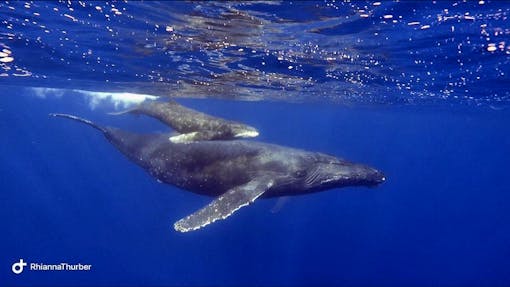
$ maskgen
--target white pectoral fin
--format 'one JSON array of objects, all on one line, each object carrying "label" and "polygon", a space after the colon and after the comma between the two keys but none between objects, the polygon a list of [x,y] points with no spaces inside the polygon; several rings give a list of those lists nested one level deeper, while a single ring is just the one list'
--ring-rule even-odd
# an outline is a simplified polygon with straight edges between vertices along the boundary
[{"label": "white pectoral fin", "polygon": [[190,132],[192,133],[178,134],[174,134],[170,136],[169,140],[173,143],[186,143],[193,142],[195,139],[197,132]]},{"label": "white pectoral fin", "polygon": [[181,134],[173,135],[169,138],[170,141],[174,143],[188,143],[196,141],[200,141],[213,140],[218,137],[221,137],[221,132],[217,131],[205,130],[199,130],[201,131],[197,131],[186,133]]},{"label": "white pectoral fin", "polygon": [[174,229],[181,232],[186,232],[196,230],[220,219],[224,219],[231,215],[240,208],[248,205],[260,196],[273,185],[273,179],[266,177],[258,177],[243,185],[231,189],[217,198],[205,207],[186,217],[178,221],[174,225]]}]

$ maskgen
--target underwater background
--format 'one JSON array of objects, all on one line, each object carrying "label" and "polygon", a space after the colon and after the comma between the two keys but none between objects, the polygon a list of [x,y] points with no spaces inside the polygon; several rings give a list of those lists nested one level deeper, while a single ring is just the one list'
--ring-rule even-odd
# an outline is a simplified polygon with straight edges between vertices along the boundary
[{"label": "underwater background", "polygon": [[[0,9],[0,286],[510,286],[510,231],[510,64],[510,1],[317,1],[187,2],[3,1]],[[117,151],[97,131],[85,126],[47,116],[54,112],[75,114],[102,124],[140,132],[165,132],[169,129],[151,118],[130,115],[114,116],[108,114],[157,97],[172,97],[183,105],[216,116],[247,123],[261,131],[256,140],[313,151],[319,151],[374,166],[385,173],[387,181],[376,188],[342,188],[284,199],[260,199],[227,219],[190,233],[175,232],[172,223],[207,204],[212,199],[159,183]],[[92,271],[26,271],[15,275],[10,267],[21,259],[30,263],[58,264],[62,262],[92,264]]]}]

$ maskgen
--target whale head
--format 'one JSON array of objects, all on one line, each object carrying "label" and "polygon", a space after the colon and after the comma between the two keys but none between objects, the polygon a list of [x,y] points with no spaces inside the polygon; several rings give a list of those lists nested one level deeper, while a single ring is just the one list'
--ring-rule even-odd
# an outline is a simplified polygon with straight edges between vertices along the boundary
[{"label": "whale head", "polygon": [[305,179],[305,184],[309,189],[318,190],[323,190],[333,188],[351,186],[365,186],[372,187],[384,182],[386,178],[384,174],[378,170],[369,166],[338,159],[336,158],[326,158],[315,163],[307,172]]}]

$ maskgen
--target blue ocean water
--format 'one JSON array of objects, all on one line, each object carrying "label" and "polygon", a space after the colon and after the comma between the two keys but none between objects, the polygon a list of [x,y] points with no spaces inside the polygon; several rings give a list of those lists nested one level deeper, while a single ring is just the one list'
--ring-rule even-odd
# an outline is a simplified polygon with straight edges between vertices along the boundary
[{"label": "blue ocean water", "polygon": [[[510,190],[508,186],[510,151],[509,69],[510,51],[510,3],[499,1],[430,1],[388,2],[384,1],[250,2],[165,2],[9,1],[0,3],[0,191],[0,230],[0,286],[373,286],[510,286],[508,263],[510,256]],[[110,116],[108,112],[121,110],[151,97],[174,97],[183,105],[214,115],[247,123],[261,131],[257,140],[335,155],[376,167],[385,173],[388,181],[375,188],[352,187],[293,197],[282,202],[277,199],[260,199],[232,216],[194,232],[180,233],[173,230],[173,223],[208,203],[211,199],[159,183],[117,151],[97,131],[77,123],[48,117],[49,112],[72,113],[105,124],[140,132],[166,131],[166,127],[151,119],[134,115]],[[63,262],[93,265],[90,271],[35,271],[27,269],[15,275],[10,267],[21,259],[30,263],[58,264]]]}]

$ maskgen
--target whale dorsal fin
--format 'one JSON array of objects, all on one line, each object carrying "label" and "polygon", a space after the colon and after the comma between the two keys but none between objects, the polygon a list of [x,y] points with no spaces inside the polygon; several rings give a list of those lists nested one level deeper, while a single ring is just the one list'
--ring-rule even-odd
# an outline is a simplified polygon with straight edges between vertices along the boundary
[{"label": "whale dorsal fin", "polygon": [[205,207],[186,217],[176,222],[174,225],[175,230],[182,232],[186,232],[198,229],[216,221],[220,219],[224,219],[231,215],[240,208],[248,205],[264,193],[268,189],[272,186],[274,181],[272,177],[267,176],[263,176],[254,179],[246,184],[238,186],[229,190],[217,198]]}]

